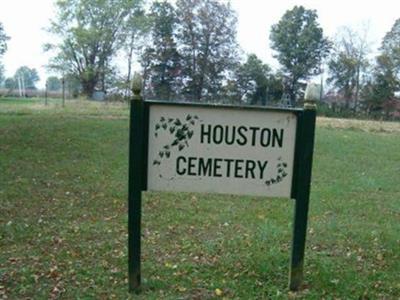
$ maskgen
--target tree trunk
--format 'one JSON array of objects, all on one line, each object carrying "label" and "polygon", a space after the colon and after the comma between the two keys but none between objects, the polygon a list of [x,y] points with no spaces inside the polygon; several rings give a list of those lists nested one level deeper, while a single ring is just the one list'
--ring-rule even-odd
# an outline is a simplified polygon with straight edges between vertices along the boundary
[{"label": "tree trunk", "polygon": [[82,88],[83,96],[84,94],[87,98],[91,98],[95,90],[96,82],[97,81],[93,78],[94,79],[85,80],[81,80]]},{"label": "tree trunk", "polygon": [[355,97],[354,102],[354,113],[358,112],[357,111],[358,102],[359,94],[360,78],[360,65],[357,66],[356,83]]}]

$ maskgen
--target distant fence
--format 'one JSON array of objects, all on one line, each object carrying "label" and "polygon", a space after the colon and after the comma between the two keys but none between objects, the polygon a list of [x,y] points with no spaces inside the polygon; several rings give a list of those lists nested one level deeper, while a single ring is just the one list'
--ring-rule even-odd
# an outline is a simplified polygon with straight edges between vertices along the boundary
[{"label": "distant fence", "polygon": [[[0,89],[0,97],[13,97],[20,98],[18,97],[36,98],[34,97],[40,98],[44,98],[46,95],[46,91],[41,89],[26,89],[24,94],[22,95],[21,95],[19,90],[17,89]],[[50,98],[62,98],[62,92],[61,90],[59,91],[47,91],[47,97]],[[70,99],[74,96],[67,90],[66,89],[65,94],[66,99]]]}]

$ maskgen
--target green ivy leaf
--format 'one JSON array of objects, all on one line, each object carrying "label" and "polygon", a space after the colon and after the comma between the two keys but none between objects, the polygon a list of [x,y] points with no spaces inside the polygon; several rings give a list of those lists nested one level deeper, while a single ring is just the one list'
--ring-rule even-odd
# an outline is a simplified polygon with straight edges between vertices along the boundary
[{"label": "green ivy leaf", "polygon": [[179,144],[178,149],[180,151],[185,148],[185,145],[183,144]]},{"label": "green ivy leaf", "polygon": [[167,124],[165,122],[163,125],[162,123],[162,127],[165,131],[167,128]]},{"label": "green ivy leaf", "polygon": [[193,135],[194,132],[192,131],[194,130],[188,132],[188,138],[191,139]]},{"label": "green ivy leaf", "polygon": [[175,128],[173,125],[172,128],[171,126],[169,130],[171,134],[173,134],[175,130]]},{"label": "green ivy leaf", "polygon": [[178,126],[182,125],[181,121],[177,118],[174,123],[177,127]]},{"label": "green ivy leaf", "polygon": [[170,151],[166,151],[165,154],[167,159],[168,158],[170,157]]},{"label": "green ivy leaf", "polygon": [[182,140],[185,136],[183,131],[182,129],[178,129],[176,132],[175,136],[178,140]]},{"label": "green ivy leaf", "polygon": [[190,114],[186,116],[186,120],[189,121],[192,117]]}]

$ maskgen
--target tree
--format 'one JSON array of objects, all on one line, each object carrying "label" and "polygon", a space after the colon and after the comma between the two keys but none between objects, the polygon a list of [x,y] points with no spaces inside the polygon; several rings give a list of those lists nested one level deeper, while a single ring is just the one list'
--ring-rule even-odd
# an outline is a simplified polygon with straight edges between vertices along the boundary
[{"label": "tree", "polygon": [[40,79],[36,69],[34,68],[30,68],[26,66],[21,66],[23,67],[18,68],[14,75],[14,79],[17,83],[19,81],[22,86],[26,89],[36,89],[36,84]]},{"label": "tree", "polygon": [[146,76],[145,81],[148,89],[153,97],[160,99],[169,100],[177,93],[181,69],[181,64],[176,42],[175,33],[177,18],[174,7],[166,1],[162,2],[157,2],[153,3],[150,13],[150,19],[152,20],[151,35],[151,44],[145,50],[142,60],[143,67],[146,67]]},{"label": "tree", "polygon": [[182,58],[182,71],[183,93],[189,98],[196,101],[200,101],[217,97],[222,85],[225,74],[234,67],[237,57],[236,29],[237,19],[235,14],[230,5],[217,0],[177,0],[177,7],[178,25],[177,32],[178,46],[179,52]]},{"label": "tree", "polygon": [[125,81],[125,96],[128,96],[130,94],[131,86],[132,68],[134,61],[134,53],[143,47],[149,30],[150,24],[149,20],[143,8],[144,0],[137,0],[132,2],[132,6],[128,13],[126,20],[124,23],[124,27],[122,35],[123,39],[123,46],[127,59],[127,73]]},{"label": "tree", "polygon": [[295,6],[292,10],[288,10],[282,17],[278,23],[272,26],[270,37],[272,49],[278,52],[275,56],[282,66],[282,70],[284,74],[288,79],[287,91],[293,105],[296,100],[299,87],[299,80],[305,80],[312,76],[320,73],[320,66],[322,59],[328,55],[331,45],[327,38],[323,37],[323,31],[317,22],[317,14],[315,10],[308,10],[301,6]]},{"label": "tree", "polygon": [[225,84],[223,86],[223,95],[224,99],[231,103],[239,103],[244,102],[249,104],[270,105],[278,100],[282,97],[283,90],[282,81],[282,75],[279,73],[274,74],[268,65],[263,63],[255,54],[249,54],[245,62],[238,64],[233,73],[233,76],[228,77]]},{"label": "tree", "polygon": [[[10,38],[5,34],[3,26],[1,22],[0,23],[0,58],[2,57],[7,50],[7,42]],[[4,79],[4,67],[0,60],[0,85],[3,81]]]},{"label": "tree", "polygon": [[343,93],[346,101],[346,108],[349,108],[352,101],[354,109],[357,109],[361,84],[362,75],[366,70],[369,64],[367,56],[370,51],[367,38],[367,30],[362,34],[356,32],[345,26],[341,31],[336,40],[333,54],[328,63],[330,77],[328,77],[328,83],[331,83]]},{"label": "tree", "polygon": [[51,76],[47,78],[46,82],[46,86],[48,91],[58,91],[62,88],[62,84],[60,79],[58,77],[54,76]]},{"label": "tree", "polygon": [[9,77],[5,79],[4,83],[4,87],[9,90],[13,90],[17,88],[17,84],[14,78],[10,77]]},{"label": "tree", "polygon": [[392,105],[394,101],[394,92],[400,87],[400,83],[396,75],[395,67],[391,58],[384,54],[377,56],[372,78],[363,89],[362,93],[367,112],[372,113],[384,111],[387,117],[393,108]]},{"label": "tree", "polygon": [[390,60],[391,60],[391,64],[392,64],[397,77],[400,78],[400,18],[395,21],[395,23],[391,29],[384,37],[381,48],[382,53]]},{"label": "tree", "polygon": [[62,43],[56,44],[46,45],[46,50],[55,50],[56,54],[51,62],[50,67],[64,74],[69,74],[74,75],[79,79],[84,95],[91,97],[96,88],[103,89],[105,88],[106,77],[111,68],[111,60],[121,45],[122,34],[124,22],[132,7],[134,7],[135,0],[111,0],[107,1],[101,0],[59,0],[56,2],[57,12],[56,20],[53,21],[49,31],[62,39]]},{"label": "tree", "polygon": [[2,24],[0,21],[0,58],[7,50],[7,42],[10,38],[10,37],[6,35]]},{"label": "tree", "polygon": [[5,79],[4,74],[4,67],[0,62],[0,87]]},{"label": "tree", "polygon": [[238,94],[239,99],[249,99],[245,102],[250,102],[251,104],[255,104],[259,103],[265,105],[267,98],[267,87],[269,74],[271,70],[269,66],[265,64],[254,54],[250,54],[247,58],[246,62],[238,67],[236,74],[236,79],[238,90]]}]

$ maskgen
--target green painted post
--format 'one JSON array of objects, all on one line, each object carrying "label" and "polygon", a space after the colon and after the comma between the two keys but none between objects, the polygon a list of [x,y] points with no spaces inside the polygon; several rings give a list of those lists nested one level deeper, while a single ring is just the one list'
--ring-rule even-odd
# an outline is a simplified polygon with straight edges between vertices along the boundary
[{"label": "green painted post", "polygon": [[293,291],[299,290],[303,281],[303,275],[304,257],[308,214],[312,167],[316,116],[315,93],[307,87],[304,109],[303,113],[298,116],[298,132],[296,146],[298,152],[296,155],[296,169],[294,183],[293,197],[295,200],[295,211],[293,229],[293,235],[291,261],[289,275],[289,289]]},{"label": "green painted post", "polygon": [[136,73],[133,79],[133,96],[130,109],[130,127],[129,150],[129,177],[128,200],[128,279],[130,292],[139,292],[141,281],[141,266],[140,262],[141,252],[141,199],[143,187],[143,177],[144,141],[143,136],[144,130],[144,103],[141,94],[141,77]]}]

